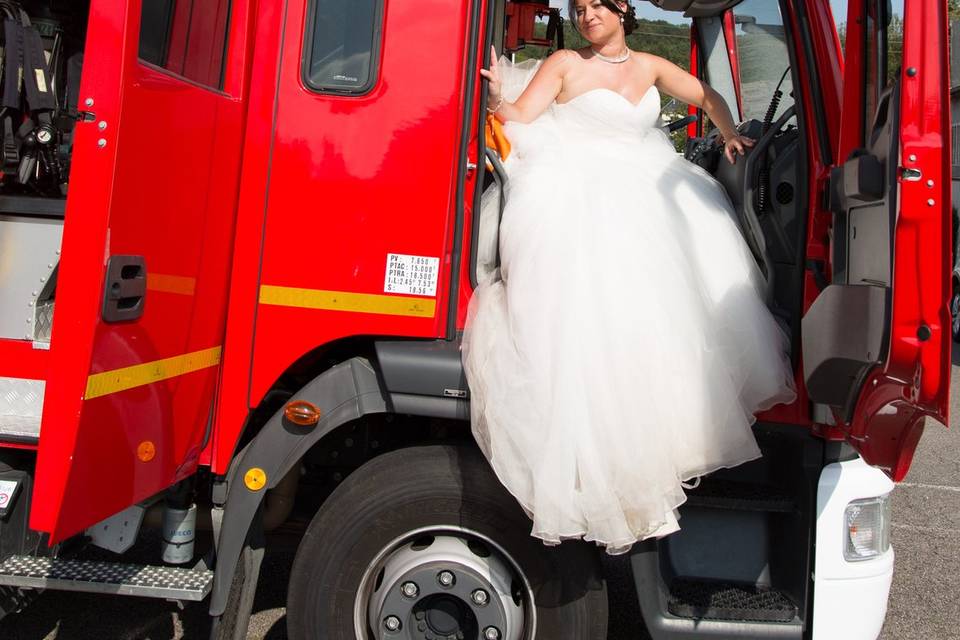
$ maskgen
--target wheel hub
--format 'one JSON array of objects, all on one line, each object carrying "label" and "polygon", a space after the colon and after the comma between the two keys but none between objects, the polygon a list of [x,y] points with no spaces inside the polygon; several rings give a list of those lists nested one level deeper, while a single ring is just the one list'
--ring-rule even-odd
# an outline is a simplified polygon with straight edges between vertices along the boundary
[{"label": "wheel hub", "polygon": [[451,534],[421,534],[395,547],[371,568],[376,576],[366,609],[367,622],[377,640],[466,640],[480,637],[491,640],[521,640],[524,632],[524,593],[529,590],[501,554],[481,541]]}]

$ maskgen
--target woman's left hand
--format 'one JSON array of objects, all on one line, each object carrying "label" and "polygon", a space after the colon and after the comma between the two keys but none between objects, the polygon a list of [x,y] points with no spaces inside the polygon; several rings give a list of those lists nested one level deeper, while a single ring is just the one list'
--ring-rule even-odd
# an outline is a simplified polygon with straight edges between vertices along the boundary
[{"label": "woman's left hand", "polygon": [[755,142],[753,139],[739,135],[735,135],[725,139],[724,148],[724,154],[728,161],[733,165],[736,161],[736,155],[745,155],[745,149],[754,146]]}]

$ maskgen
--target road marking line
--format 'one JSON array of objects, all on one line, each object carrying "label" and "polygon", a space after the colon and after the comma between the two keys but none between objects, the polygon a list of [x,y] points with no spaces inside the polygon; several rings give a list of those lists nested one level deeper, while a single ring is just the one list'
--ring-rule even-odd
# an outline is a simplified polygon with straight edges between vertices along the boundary
[{"label": "road marking line", "polygon": [[960,533],[960,529],[931,526],[926,526],[902,524],[893,522],[890,526],[894,529],[901,529],[924,532],[953,533]]},{"label": "road marking line", "polygon": [[900,482],[899,486],[914,488],[931,489],[948,491],[953,492],[960,492],[960,487],[953,486],[937,485],[926,484],[920,483]]}]

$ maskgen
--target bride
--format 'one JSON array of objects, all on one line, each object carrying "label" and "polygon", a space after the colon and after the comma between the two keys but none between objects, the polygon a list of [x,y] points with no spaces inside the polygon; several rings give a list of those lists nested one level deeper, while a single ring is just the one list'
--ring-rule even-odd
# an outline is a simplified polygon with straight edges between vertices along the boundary
[{"label": "bride", "polygon": [[480,283],[470,303],[462,355],[470,387],[473,433],[497,475],[533,519],[532,534],[550,544],[577,537],[594,541],[611,553],[625,553],[635,541],[679,530],[677,508],[685,501],[684,482],[721,468],[734,466],[761,456],[751,430],[755,411],[795,400],[787,337],[764,305],[760,272],[737,227],[726,194],[707,172],[681,158],[659,127],[660,90],[704,109],[724,137],[726,158],[732,163],[754,142],[737,134],[730,111],[718,93],[663,58],[627,49],[625,37],[637,24],[632,6],[617,0],[570,0],[570,15],[590,46],[577,51],[561,50],[546,59],[515,101],[505,95],[515,67],[495,63],[481,73],[489,82],[490,109],[504,125],[513,149],[508,163],[507,204],[500,229],[501,280]]}]

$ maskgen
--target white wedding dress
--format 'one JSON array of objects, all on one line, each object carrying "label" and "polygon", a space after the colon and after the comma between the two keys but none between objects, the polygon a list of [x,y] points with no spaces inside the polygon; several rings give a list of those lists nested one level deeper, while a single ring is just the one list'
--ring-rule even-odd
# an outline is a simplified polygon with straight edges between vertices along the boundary
[{"label": "white wedding dress", "polygon": [[[497,475],[533,519],[532,534],[550,544],[577,537],[597,542],[610,553],[624,553],[636,541],[677,531],[677,508],[685,501],[684,481],[761,456],[751,430],[754,412],[796,399],[786,337],[762,301],[762,276],[737,226],[725,191],[707,172],[681,158],[659,126],[660,95],[653,86],[636,105],[607,88],[589,91],[564,104],[555,104],[532,124],[507,123],[505,130],[513,148],[505,167],[510,178],[499,236],[500,276],[480,283],[471,301],[463,343],[463,359],[470,388],[473,434]],[[506,99],[515,99],[536,67],[500,63]]]}]

